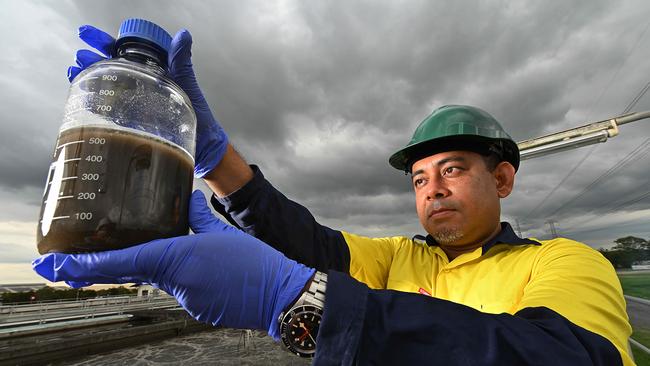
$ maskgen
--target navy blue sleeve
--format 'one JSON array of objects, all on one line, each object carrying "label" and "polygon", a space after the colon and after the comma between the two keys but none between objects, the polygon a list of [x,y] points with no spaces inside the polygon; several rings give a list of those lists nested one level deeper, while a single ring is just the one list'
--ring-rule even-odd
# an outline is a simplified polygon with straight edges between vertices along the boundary
[{"label": "navy blue sleeve", "polygon": [[514,315],[483,313],[463,305],[418,294],[406,293],[389,290],[372,290],[345,274],[329,271],[325,308],[317,340],[317,351],[313,365],[419,365],[423,364],[436,365],[599,365],[607,366],[622,365],[621,356],[612,343],[603,337],[579,327],[557,313],[545,307],[523,309]]},{"label": "navy blue sleeve", "polygon": [[349,272],[350,256],[349,249],[341,232],[319,224],[307,209],[301,205],[289,199],[272,186],[264,177],[259,168],[253,165],[254,176],[252,180],[235,192],[225,197],[219,198],[213,195],[211,201],[214,208],[232,224],[270,245],[288,257],[325,273],[331,269],[347,273]]}]

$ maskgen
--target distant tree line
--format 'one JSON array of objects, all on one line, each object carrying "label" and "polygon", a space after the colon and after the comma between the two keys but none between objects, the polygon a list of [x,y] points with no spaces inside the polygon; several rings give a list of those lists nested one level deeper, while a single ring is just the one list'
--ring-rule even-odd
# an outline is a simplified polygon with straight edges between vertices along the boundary
[{"label": "distant tree line", "polygon": [[632,265],[639,262],[650,260],[650,241],[640,238],[632,236],[628,236],[614,240],[615,245],[609,249],[600,249],[600,251],[613,265],[617,269],[631,268]]},{"label": "distant tree line", "polygon": [[73,299],[82,299],[95,298],[99,296],[129,295],[137,293],[137,289],[129,289],[122,286],[101,290],[79,289],[57,289],[47,286],[35,291],[30,291],[11,293],[1,293],[2,304],[6,305],[10,303],[24,303],[28,302],[52,300]]}]

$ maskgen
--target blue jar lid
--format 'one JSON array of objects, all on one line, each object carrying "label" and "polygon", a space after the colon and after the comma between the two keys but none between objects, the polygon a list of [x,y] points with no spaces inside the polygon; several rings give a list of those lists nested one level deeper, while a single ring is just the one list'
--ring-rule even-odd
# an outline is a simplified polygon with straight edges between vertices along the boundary
[{"label": "blue jar lid", "polygon": [[166,32],[163,28],[152,22],[138,18],[131,18],[123,21],[120,27],[116,44],[122,43],[121,40],[138,38],[137,39],[145,40],[159,47],[166,52],[168,52],[171,46],[172,38],[170,34]]}]

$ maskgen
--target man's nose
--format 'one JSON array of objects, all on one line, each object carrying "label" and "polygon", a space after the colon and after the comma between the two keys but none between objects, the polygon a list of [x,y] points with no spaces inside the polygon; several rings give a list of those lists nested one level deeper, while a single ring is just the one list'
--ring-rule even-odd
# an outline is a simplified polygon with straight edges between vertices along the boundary
[{"label": "man's nose", "polygon": [[440,177],[436,179],[432,179],[428,185],[427,197],[429,200],[438,199],[444,198],[450,195],[450,190],[446,186]]}]

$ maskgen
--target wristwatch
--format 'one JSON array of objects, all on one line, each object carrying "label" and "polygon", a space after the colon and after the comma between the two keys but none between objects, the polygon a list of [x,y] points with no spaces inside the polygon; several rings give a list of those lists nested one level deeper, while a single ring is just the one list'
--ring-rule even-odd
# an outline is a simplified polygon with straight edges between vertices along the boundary
[{"label": "wristwatch", "polygon": [[327,274],[316,271],[313,279],[307,291],[303,292],[296,302],[287,310],[280,314],[279,318],[281,338],[283,343],[289,351],[302,357],[313,357],[316,350],[316,340],[323,313],[327,280]]}]

